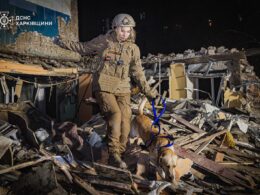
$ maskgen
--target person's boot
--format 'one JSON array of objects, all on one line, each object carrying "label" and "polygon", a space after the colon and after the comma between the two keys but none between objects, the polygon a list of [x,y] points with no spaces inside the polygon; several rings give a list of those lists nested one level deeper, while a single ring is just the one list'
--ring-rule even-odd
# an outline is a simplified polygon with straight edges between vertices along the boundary
[{"label": "person's boot", "polygon": [[116,153],[111,154],[109,155],[108,164],[114,166],[124,169],[127,169],[127,165],[126,164],[121,158],[120,154]]}]

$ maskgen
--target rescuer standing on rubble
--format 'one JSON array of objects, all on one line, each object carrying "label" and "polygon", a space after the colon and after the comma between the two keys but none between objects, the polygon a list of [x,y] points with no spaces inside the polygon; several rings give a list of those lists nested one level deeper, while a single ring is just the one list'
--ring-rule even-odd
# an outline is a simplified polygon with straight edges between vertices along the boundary
[{"label": "rescuer standing on rubble", "polygon": [[108,143],[109,159],[108,163],[122,168],[127,168],[126,164],[122,159],[122,154],[125,150],[130,130],[131,115],[130,100],[130,77],[134,79],[144,94],[150,98],[154,98],[158,92],[151,89],[146,80],[141,63],[139,47],[135,43],[135,21],[129,14],[117,14],[113,20],[112,25],[112,30],[108,31],[105,35],[100,35],[88,42],[73,42],[63,39],[59,39],[59,44],[63,47],[78,52],[82,55],[97,54],[100,58],[100,68],[94,76],[93,79],[93,89],[96,98],[101,110],[106,118],[108,127],[107,131]]}]

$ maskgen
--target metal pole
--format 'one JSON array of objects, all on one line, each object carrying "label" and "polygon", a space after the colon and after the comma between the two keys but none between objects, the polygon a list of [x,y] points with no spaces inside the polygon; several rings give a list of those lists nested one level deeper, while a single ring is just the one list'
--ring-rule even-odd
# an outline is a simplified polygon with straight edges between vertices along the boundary
[{"label": "metal pole", "polygon": [[214,83],[214,77],[212,77],[211,79],[210,77],[211,85],[211,94],[212,100],[212,104],[215,105],[215,90],[214,86],[215,88]]}]

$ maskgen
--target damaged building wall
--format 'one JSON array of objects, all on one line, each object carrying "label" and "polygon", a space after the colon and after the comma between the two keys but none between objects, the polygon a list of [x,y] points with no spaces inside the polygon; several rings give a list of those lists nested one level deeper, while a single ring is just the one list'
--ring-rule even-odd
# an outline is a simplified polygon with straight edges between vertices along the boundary
[{"label": "damaged building wall", "polygon": [[64,49],[56,45],[55,41],[58,36],[64,36],[69,39],[74,41],[78,41],[78,4],[77,0],[62,0],[54,1],[48,0],[44,1],[32,0],[4,0],[0,2],[0,15],[1,19],[0,30],[0,71],[1,75],[0,96],[0,102],[6,104],[30,100],[44,113],[48,113],[57,120],[66,120],[75,118],[76,114],[77,104],[78,80],[78,69],[83,66],[84,62],[81,62],[81,57],[78,53]]},{"label": "damaged building wall", "polygon": [[[64,28],[66,28],[66,36],[73,40],[78,40],[78,17],[77,0],[66,0],[52,1],[48,0],[44,1],[30,0],[22,0],[18,1],[14,0],[3,0],[0,2],[1,14],[2,17],[4,13],[8,17],[9,21],[6,27],[1,24],[1,29],[10,29],[6,31],[1,31],[1,44],[13,43],[18,35],[23,32],[35,31],[41,33],[45,36],[52,37],[58,36],[62,30],[64,34]],[[29,24],[24,22],[39,22],[34,24],[33,23]],[[63,21],[59,21],[61,17]],[[47,23],[39,23],[43,21]]]},{"label": "damaged building wall", "polygon": [[[167,91],[169,87],[175,87],[175,95],[183,90],[188,93],[189,97],[194,98],[199,98],[199,91],[194,91],[193,95],[190,95],[190,90],[199,89],[200,84],[207,83],[208,88],[210,94],[210,98],[213,98],[213,102],[217,98],[217,94],[213,89],[217,78],[220,83],[221,78],[229,74],[231,75],[228,80],[231,88],[241,85],[241,80],[240,59],[246,59],[246,56],[244,52],[233,49],[230,50],[224,47],[217,48],[212,46],[206,49],[202,47],[200,51],[188,50],[184,51],[184,53],[180,53],[176,54],[172,53],[168,55],[160,54],[156,56],[154,55],[149,55],[142,60],[145,68],[147,77],[154,76],[155,79],[159,79],[168,80],[170,85],[165,88]],[[189,89],[185,83],[185,78],[182,82],[180,82],[182,86],[177,89],[171,82],[178,83],[177,81],[172,81],[173,74],[177,74],[176,71],[172,71],[170,67],[179,63],[183,63],[185,67],[184,73],[183,73],[174,79],[181,79],[181,77],[186,76],[190,81],[186,81],[189,85]],[[169,88],[171,98],[173,93]],[[182,99],[187,96],[181,95]],[[175,96],[177,97],[173,99],[180,99],[180,97]],[[219,87],[218,83],[215,87]],[[210,82],[212,86],[208,85]]]},{"label": "damaged building wall", "polygon": [[5,0],[0,3],[1,10],[6,10],[1,12],[1,17],[6,16],[8,17],[7,25],[1,25],[0,36],[1,36],[0,43],[0,51],[7,53],[41,57],[77,61],[81,60],[79,54],[74,52],[62,49],[53,43],[53,39],[61,34],[61,35],[77,42],[78,38],[78,21],[77,0],[68,0],[61,3],[62,1],[53,2],[51,1],[45,1],[43,5],[37,1],[21,1]]},{"label": "damaged building wall", "polygon": [[[147,78],[153,77],[156,80],[163,80],[160,92],[163,93],[163,91],[167,92],[167,97],[178,100],[183,98],[196,99],[207,99],[211,100],[213,104],[225,108],[231,108],[244,109],[253,116],[260,118],[259,101],[259,79],[254,70],[254,64],[250,64],[247,59],[247,56],[252,56],[259,55],[259,50],[257,49],[242,51],[237,50],[236,48],[228,49],[223,46],[217,48],[212,46],[209,47],[196,51],[189,49],[179,54],[171,53],[167,55],[163,54],[154,55],[150,54],[146,57],[142,59],[143,64]],[[173,70],[173,67],[181,63],[185,65],[184,70]]]}]

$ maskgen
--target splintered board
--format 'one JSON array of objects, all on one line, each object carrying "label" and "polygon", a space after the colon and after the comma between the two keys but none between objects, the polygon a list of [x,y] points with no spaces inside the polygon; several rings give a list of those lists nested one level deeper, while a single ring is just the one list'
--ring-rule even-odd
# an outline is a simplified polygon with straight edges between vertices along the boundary
[{"label": "splintered board", "polygon": [[39,65],[29,64],[22,64],[14,61],[0,60],[0,72],[4,73],[23,74],[32,75],[51,76],[66,76],[76,74],[78,74],[78,72],[77,68],[54,68],[50,70],[47,70],[43,68],[43,67]]}]

